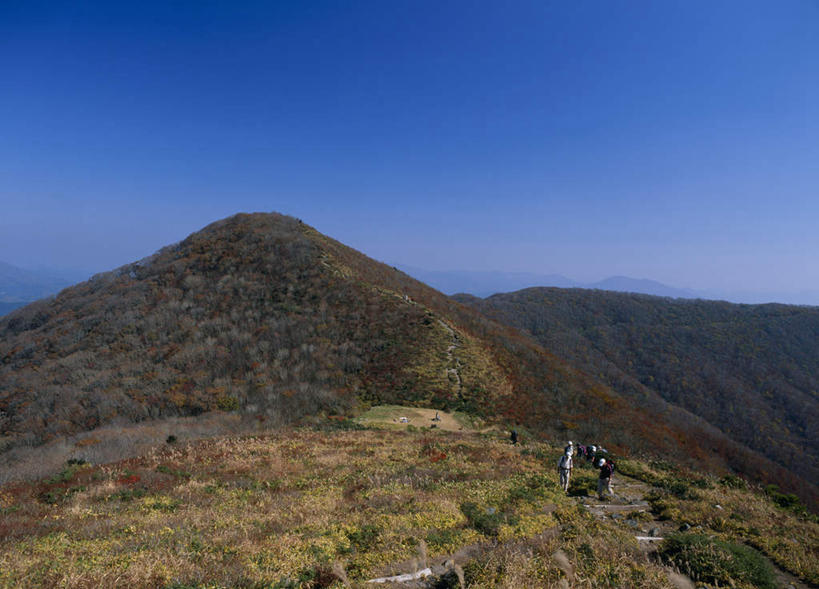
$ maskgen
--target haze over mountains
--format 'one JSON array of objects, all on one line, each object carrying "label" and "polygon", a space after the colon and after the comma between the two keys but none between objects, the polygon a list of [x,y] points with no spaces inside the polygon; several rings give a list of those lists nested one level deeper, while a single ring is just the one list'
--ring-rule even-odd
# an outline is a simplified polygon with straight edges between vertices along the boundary
[{"label": "haze over mountains", "polygon": [[[277,425],[317,413],[346,413],[363,403],[405,403],[470,412],[506,424],[520,423],[541,435],[570,439],[601,440],[617,452],[657,454],[716,471],[730,468],[757,479],[776,481],[816,502],[815,449],[806,447],[807,466],[801,469],[790,462],[799,443],[810,438],[809,427],[816,406],[809,359],[813,348],[777,347],[777,336],[767,339],[765,354],[778,353],[784,361],[765,365],[742,383],[758,395],[779,394],[776,384],[784,379],[788,396],[776,401],[745,403],[741,394],[728,403],[744,425],[739,434],[719,420],[696,415],[698,402],[689,403],[685,386],[675,398],[659,387],[648,387],[613,360],[600,371],[585,343],[570,331],[583,323],[586,310],[571,300],[579,292],[605,297],[600,291],[565,291],[568,323],[565,338],[545,339],[527,323],[528,306],[518,315],[498,312],[491,301],[467,301],[468,307],[395,269],[372,260],[292,218],[274,214],[240,215],[219,221],[144,260],[104,273],[0,319],[0,448],[36,444],[101,425],[225,410]],[[710,354],[719,365],[721,347],[732,332],[709,327],[709,346],[692,347],[694,358]],[[767,428],[781,414],[769,410],[792,400],[806,403],[803,418]],[[757,424],[770,440],[787,442],[787,451],[771,452],[743,432]],[[775,326],[808,346],[814,332],[798,329],[799,318]],[[666,362],[663,343],[646,348],[644,364]],[[657,336],[638,321],[629,337],[654,342]],[[740,378],[744,365],[737,361],[718,374],[728,380]],[[724,390],[696,380],[691,392],[724,394]],[[651,299],[661,313],[679,313],[663,299]],[[622,336],[615,334],[608,342],[617,351]],[[682,364],[680,370],[696,370],[696,365]],[[764,321],[752,329],[766,329]]]},{"label": "haze over mountains", "polygon": [[511,292],[532,287],[579,288],[645,294],[663,297],[692,299],[721,300],[737,303],[752,304],[777,303],[819,306],[819,291],[789,291],[779,288],[763,291],[718,289],[695,289],[671,286],[655,280],[622,276],[611,276],[595,282],[584,282],[558,274],[542,274],[526,272],[480,271],[435,271],[400,264],[396,267],[448,295],[463,293],[483,298],[499,293]]},{"label": "haze over mountains", "polygon": [[[718,300],[749,304],[777,303],[814,306],[819,305],[819,291],[788,292],[783,290],[762,292],[729,290],[680,288],[649,279],[641,279],[624,276],[613,276],[594,282],[583,282],[558,274],[540,274],[528,272],[479,271],[434,271],[397,263],[396,268],[448,295],[463,293],[483,298],[499,293],[511,292],[532,287],[576,288],[645,294],[663,297],[691,299]],[[88,273],[66,270],[29,270],[0,262],[0,316],[36,300],[53,295],[66,287],[82,280]]]},{"label": "haze over mountains", "polygon": [[0,316],[14,309],[39,299],[53,295],[63,288],[81,280],[81,274],[74,272],[64,272],[53,270],[28,270],[0,261]]}]

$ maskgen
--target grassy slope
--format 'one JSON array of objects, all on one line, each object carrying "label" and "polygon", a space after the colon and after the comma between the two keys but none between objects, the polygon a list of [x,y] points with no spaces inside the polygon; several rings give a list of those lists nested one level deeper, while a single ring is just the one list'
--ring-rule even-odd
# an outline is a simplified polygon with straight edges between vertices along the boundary
[{"label": "grassy slope", "polygon": [[[410,572],[423,540],[430,560],[470,548],[473,557],[462,560],[469,587],[555,586],[569,574],[577,587],[633,586],[670,587],[663,568],[644,556],[629,530],[591,517],[571,499],[558,492],[554,466],[559,450],[547,444],[531,442],[523,448],[513,448],[498,436],[435,431],[321,431],[303,428],[246,438],[225,438],[166,448],[141,458],[104,466],[73,466],[43,482],[0,486],[0,587],[115,587],[342,586],[337,577],[345,575],[354,584],[379,575]],[[816,579],[816,558],[809,559],[819,540],[816,523],[775,507],[759,492],[715,486],[698,490],[699,496],[680,509],[707,532],[747,540],[770,536],[770,543],[754,542],[776,559],[794,564],[803,577]],[[633,473],[656,482],[669,473],[635,462],[624,465]],[[671,498],[656,501],[658,509],[669,509]],[[718,499],[725,508],[717,513],[711,504]]]}]

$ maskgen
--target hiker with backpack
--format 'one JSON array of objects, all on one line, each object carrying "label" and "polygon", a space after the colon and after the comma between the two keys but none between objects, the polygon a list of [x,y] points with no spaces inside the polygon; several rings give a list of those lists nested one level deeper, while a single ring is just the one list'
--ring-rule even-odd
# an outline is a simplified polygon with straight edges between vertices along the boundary
[{"label": "hiker with backpack", "polygon": [[615,467],[614,462],[610,459],[600,458],[597,464],[600,469],[597,490],[598,496],[600,500],[604,499],[603,491],[606,490],[611,496],[613,493],[611,482],[612,477]]},{"label": "hiker with backpack", "polygon": [[518,436],[517,432],[514,428],[511,432],[510,436],[510,440],[513,446],[516,446],[518,441]]},{"label": "hiker with backpack", "polygon": [[573,467],[571,451],[567,449],[558,462],[558,469],[560,480],[560,484],[564,492],[568,492],[571,473]]}]

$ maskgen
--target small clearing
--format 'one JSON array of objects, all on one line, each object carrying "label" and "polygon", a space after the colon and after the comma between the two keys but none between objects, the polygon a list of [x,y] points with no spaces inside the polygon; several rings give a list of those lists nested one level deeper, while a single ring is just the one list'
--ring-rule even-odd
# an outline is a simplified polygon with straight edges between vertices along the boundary
[{"label": "small clearing", "polygon": [[[383,405],[373,407],[355,420],[363,425],[392,426],[405,429],[409,426],[429,428],[433,426],[438,429],[445,431],[459,431],[468,432],[481,431],[483,427],[482,421],[466,414],[459,412],[452,413],[433,409],[420,408],[395,405]],[[407,422],[402,422],[402,418],[406,418]],[[435,420],[437,414],[439,420]]]}]

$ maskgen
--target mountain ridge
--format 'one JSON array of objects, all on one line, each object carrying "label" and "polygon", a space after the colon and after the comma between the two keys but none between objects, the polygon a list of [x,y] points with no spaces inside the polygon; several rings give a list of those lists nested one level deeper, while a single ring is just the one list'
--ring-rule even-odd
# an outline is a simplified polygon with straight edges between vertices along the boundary
[{"label": "mountain ridge", "polygon": [[497,322],[389,266],[374,261],[292,218],[276,214],[241,214],[216,222],[150,257],[69,288],[51,300],[36,302],[0,320],[0,445],[37,444],[56,437],[112,423],[188,415],[217,410],[232,411],[273,424],[289,422],[316,412],[347,413],[358,403],[403,403],[468,411],[502,423],[521,423],[547,435],[587,439],[599,437],[619,451],[664,453],[718,471],[731,467],[758,477],[776,477],[795,489],[801,485],[780,467],[732,441],[712,426],[646,390],[638,403],[550,352],[525,332]]}]

